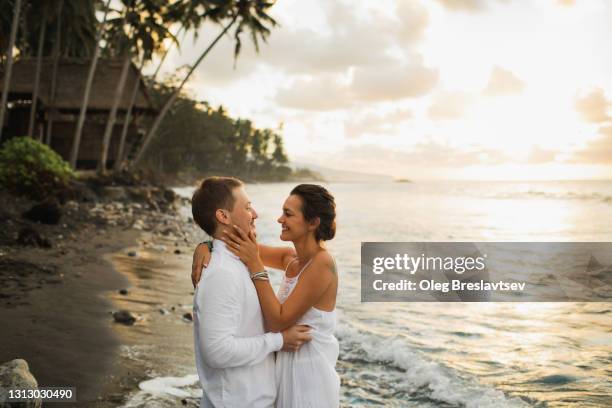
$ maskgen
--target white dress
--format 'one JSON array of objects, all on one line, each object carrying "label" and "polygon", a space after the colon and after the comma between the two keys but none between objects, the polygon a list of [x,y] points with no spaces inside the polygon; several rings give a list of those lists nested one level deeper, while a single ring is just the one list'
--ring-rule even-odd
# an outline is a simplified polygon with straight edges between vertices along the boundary
[{"label": "white dress", "polygon": [[[278,352],[276,358],[276,380],[278,388],[276,408],[330,408],[339,406],[340,381],[335,368],[339,353],[339,345],[334,333],[336,326],[336,311],[323,311],[312,307],[295,323],[311,326],[312,341],[304,344],[297,352]],[[287,279],[285,270],[277,296],[280,302],[284,303],[295,287],[302,272],[309,266],[310,261],[300,271],[297,276]]]}]

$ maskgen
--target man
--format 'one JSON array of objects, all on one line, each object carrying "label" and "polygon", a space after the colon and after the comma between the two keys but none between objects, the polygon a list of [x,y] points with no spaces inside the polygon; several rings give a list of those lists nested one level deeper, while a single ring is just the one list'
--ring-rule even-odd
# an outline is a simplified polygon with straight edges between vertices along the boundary
[{"label": "man", "polygon": [[238,257],[231,253],[220,239],[225,231],[236,225],[246,231],[253,228],[257,215],[240,181],[234,178],[222,177],[210,177],[205,179],[194,193],[192,200],[192,211],[195,222],[212,237],[214,250],[209,264],[196,289],[194,297],[194,329],[196,364],[203,392],[201,407],[273,407],[276,397],[274,351],[295,351],[305,342],[311,339],[306,326],[295,326],[280,333],[265,332],[264,322],[256,290],[250,279],[248,270]]}]

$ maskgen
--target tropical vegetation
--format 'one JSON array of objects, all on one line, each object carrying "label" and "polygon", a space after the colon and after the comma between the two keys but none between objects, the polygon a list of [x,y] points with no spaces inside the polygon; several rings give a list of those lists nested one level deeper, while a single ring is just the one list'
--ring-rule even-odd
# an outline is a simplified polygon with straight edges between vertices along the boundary
[{"label": "tropical vegetation", "polygon": [[[144,85],[158,108],[158,114],[147,122],[146,132],[137,146],[126,146],[126,135],[132,112],[131,105],[125,114],[118,156],[113,170],[130,170],[143,167],[168,173],[177,173],[188,170],[223,172],[252,178],[283,179],[291,173],[283,146],[282,129],[257,129],[249,119],[231,118],[222,107],[215,108],[192,99],[183,89],[196,69],[224,35],[231,34],[235,41],[234,56],[238,59],[242,44],[242,35],[246,32],[258,50],[261,41],[265,42],[277,22],[268,14],[275,1],[258,0],[0,0],[0,61],[5,83],[10,83],[12,64],[19,58],[36,58],[37,62],[32,110],[27,131],[32,136],[42,58],[53,58],[53,69],[50,100],[53,104],[59,58],[82,57],[89,59],[88,74],[69,158],[70,166],[75,169],[93,84],[98,58],[117,58],[123,61],[120,76],[117,80],[113,105],[109,112],[99,154],[99,172],[106,173],[109,146],[114,126],[123,112],[118,109],[123,92],[128,92],[133,106],[139,87]],[[196,35],[203,24],[219,25],[218,33],[185,70],[182,77],[175,77],[161,81],[156,77],[170,47],[181,48],[178,33]],[[126,91],[126,77],[131,65],[138,68],[138,81]],[[6,111],[7,86],[4,86],[0,106],[0,124]],[[50,118],[44,143],[51,145],[53,124]],[[157,63],[154,76],[145,77],[142,72]],[[4,141],[0,127],[0,143]]]}]

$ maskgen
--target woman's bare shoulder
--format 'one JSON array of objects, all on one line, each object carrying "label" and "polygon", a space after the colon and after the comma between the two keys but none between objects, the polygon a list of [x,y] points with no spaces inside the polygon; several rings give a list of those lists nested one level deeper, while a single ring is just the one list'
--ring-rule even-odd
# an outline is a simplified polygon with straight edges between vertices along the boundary
[{"label": "woman's bare shoulder", "polygon": [[317,269],[325,271],[329,270],[335,274],[336,270],[335,262],[333,257],[327,250],[323,250],[318,252],[313,259],[313,265]]}]

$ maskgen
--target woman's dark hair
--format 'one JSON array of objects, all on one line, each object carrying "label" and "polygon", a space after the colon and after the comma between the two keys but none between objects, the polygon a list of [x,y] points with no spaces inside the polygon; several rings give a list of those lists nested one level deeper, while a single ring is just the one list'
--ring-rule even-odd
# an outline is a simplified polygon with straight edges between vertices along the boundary
[{"label": "woman's dark hair", "polygon": [[315,238],[317,242],[330,240],[334,238],[336,230],[335,218],[336,214],[335,208],[336,208],[334,197],[326,189],[321,186],[312,184],[300,184],[293,189],[290,194],[299,196],[302,200],[302,212],[306,221],[313,221],[319,217],[320,223],[315,233]]}]

